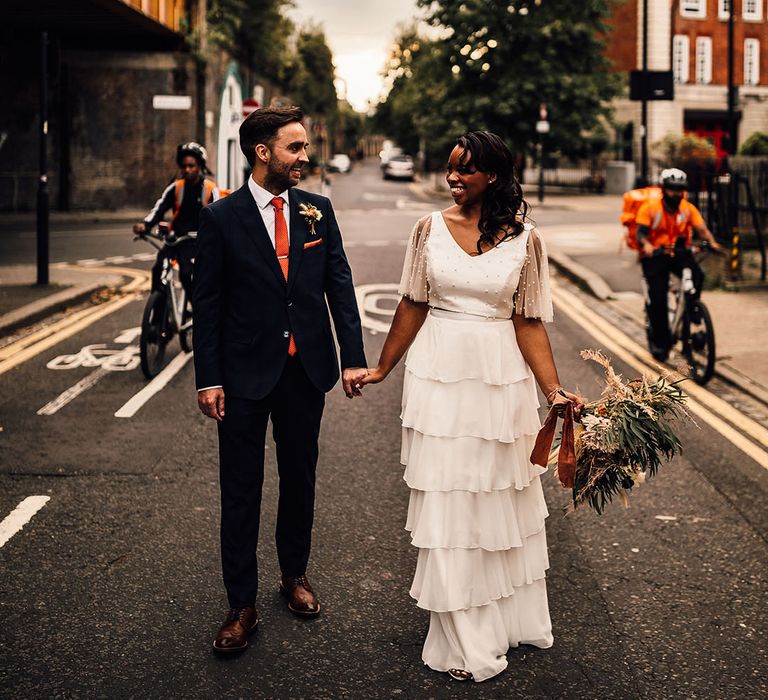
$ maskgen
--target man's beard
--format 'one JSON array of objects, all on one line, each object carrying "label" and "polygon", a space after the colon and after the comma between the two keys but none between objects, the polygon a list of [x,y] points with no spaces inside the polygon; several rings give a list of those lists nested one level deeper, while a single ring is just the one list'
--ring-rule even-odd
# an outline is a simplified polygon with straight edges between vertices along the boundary
[{"label": "man's beard", "polygon": [[283,191],[289,188],[294,184],[291,180],[290,175],[290,171],[293,166],[292,164],[280,163],[277,165],[273,165],[274,161],[269,161],[267,172],[265,179],[265,185],[273,191]]},{"label": "man's beard", "polygon": [[673,211],[678,209],[679,205],[682,200],[682,196],[678,197],[670,197],[664,193],[663,200],[669,209]]}]

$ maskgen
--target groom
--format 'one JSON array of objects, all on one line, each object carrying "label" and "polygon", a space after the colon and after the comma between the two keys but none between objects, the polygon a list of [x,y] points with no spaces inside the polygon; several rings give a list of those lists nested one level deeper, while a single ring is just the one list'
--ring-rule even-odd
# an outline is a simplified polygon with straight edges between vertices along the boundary
[{"label": "groom", "polygon": [[332,315],[341,358],[343,388],[349,399],[359,394],[358,381],[366,374],[361,327],[351,273],[331,203],[327,198],[295,188],[308,161],[306,150],[308,145],[301,108],[263,108],[252,113],[240,126],[240,147],[253,170],[245,186],[201,212],[194,275],[194,359],[199,408],[218,423],[221,503],[221,549],[223,576],[230,608],[212,646],[219,652],[239,651],[247,647],[247,637],[259,623],[254,607],[257,590],[257,550],[267,422],[271,417],[279,478],[276,544],[281,573],[280,590],[293,614],[304,617],[318,616],[321,606],[305,574],[310,553],[319,429],[326,394],[339,379],[339,365],[328,313]]}]

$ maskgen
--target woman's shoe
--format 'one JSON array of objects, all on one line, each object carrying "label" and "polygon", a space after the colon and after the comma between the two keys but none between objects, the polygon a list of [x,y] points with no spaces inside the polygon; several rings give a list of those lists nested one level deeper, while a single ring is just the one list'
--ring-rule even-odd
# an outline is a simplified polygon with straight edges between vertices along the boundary
[{"label": "woman's shoe", "polygon": [[472,673],[462,669],[449,669],[448,672],[449,676],[454,680],[462,682],[464,681],[471,680],[473,677]]}]

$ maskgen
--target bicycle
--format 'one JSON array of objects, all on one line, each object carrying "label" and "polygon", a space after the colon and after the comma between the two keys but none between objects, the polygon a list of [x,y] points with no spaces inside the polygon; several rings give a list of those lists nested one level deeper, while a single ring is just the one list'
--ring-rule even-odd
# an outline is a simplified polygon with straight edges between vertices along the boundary
[{"label": "bicycle", "polygon": [[167,345],[178,332],[182,352],[189,353],[192,349],[192,338],[193,326],[192,311],[186,292],[179,279],[178,263],[173,254],[173,249],[184,241],[196,238],[196,232],[190,232],[185,235],[177,236],[170,230],[167,223],[160,223],[157,234],[149,231],[135,235],[134,240],[144,240],[163,253],[163,264],[160,276],[160,288],[151,292],[143,311],[139,348],[140,366],[145,377],[150,380],[157,375],[163,365]]},{"label": "bicycle", "polygon": [[[673,348],[680,341],[682,346],[682,353],[689,366],[689,376],[699,385],[705,385],[714,374],[716,351],[714,328],[711,316],[705,304],[697,297],[690,265],[686,265],[681,269],[679,277],[676,273],[671,274],[668,295],[668,319]],[[681,251],[670,246],[656,248],[653,255],[669,255],[673,257]],[[690,252],[712,252],[711,247],[705,241],[692,248]],[[646,329],[650,344],[650,325],[646,310]]]}]

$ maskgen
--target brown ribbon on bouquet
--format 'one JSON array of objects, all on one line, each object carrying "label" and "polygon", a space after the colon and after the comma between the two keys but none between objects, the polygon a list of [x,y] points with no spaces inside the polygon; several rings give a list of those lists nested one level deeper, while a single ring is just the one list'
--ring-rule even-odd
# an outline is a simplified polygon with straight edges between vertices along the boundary
[{"label": "brown ribbon on bouquet", "polygon": [[530,458],[531,463],[544,467],[548,465],[551,449],[557,426],[558,417],[562,414],[563,422],[561,442],[557,462],[557,475],[562,485],[567,488],[573,488],[576,468],[573,403],[562,394],[558,394],[552,404],[543,425],[538,434]]}]

